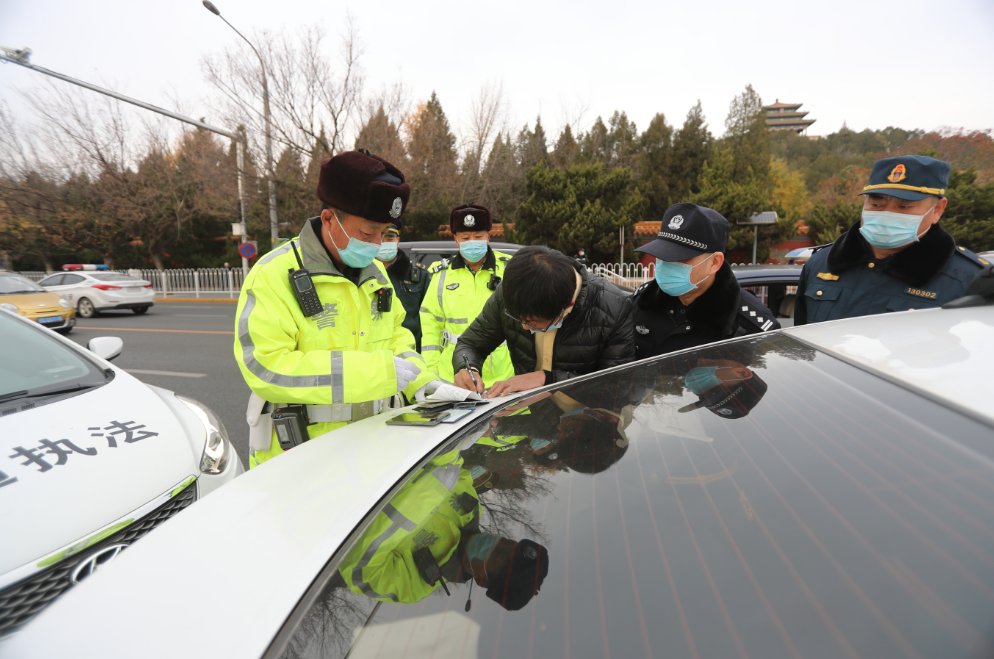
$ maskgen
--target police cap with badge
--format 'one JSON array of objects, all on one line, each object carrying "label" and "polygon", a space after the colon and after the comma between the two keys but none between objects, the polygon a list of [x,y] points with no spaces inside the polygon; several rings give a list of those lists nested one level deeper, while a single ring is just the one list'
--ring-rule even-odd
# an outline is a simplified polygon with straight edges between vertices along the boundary
[{"label": "police cap with badge", "polygon": [[881,194],[915,202],[930,196],[945,197],[952,165],[947,162],[926,156],[916,155],[903,155],[880,159],[874,163],[868,182],[860,194]]},{"label": "police cap with badge", "polygon": [[736,419],[746,416],[760,402],[769,387],[760,377],[753,372],[750,377],[744,380],[720,384],[700,393],[698,401],[682,407],[677,411],[684,413],[703,408],[707,409],[714,414],[727,419]]},{"label": "police cap with badge", "polygon": [[729,228],[729,222],[718,211],[691,203],[679,203],[669,207],[664,214],[656,239],[636,249],[663,261],[673,262],[686,260],[706,253],[725,252]]},{"label": "police cap with badge", "polygon": [[317,188],[317,195],[326,205],[367,220],[383,223],[395,223],[401,215],[409,200],[410,188],[400,170],[385,160],[363,149],[341,153],[323,162],[321,166]]},{"label": "police cap with badge", "polygon": [[462,205],[452,210],[450,214],[450,228],[453,234],[464,231],[490,231],[492,224],[492,220],[490,212],[487,208],[481,206],[471,205]]}]

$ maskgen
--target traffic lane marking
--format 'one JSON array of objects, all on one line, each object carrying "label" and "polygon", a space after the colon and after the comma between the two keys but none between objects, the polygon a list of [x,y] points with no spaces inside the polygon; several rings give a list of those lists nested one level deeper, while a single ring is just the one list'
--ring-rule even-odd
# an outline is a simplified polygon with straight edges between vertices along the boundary
[{"label": "traffic lane marking", "polygon": [[75,328],[90,331],[131,332],[166,333],[191,334],[226,335],[227,336],[234,336],[234,331],[216,330],[192,330],[178,329],[156,328],[122,328],[106,326],[77,325]]}]

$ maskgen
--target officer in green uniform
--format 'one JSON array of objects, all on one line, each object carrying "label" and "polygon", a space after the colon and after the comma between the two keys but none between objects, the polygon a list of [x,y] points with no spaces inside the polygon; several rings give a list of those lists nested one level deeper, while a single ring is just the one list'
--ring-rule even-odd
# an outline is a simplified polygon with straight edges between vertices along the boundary
[{"label": "officer in green uniform", "polygon": [[421,349],[420,307],[430,284],[430,273],[422,265],[413,263],[407,254],[399,248],[401,233],[398,225],[390,224],[383,236],[377,257],[386,269],[392,285],[406,313],[403,324],[414,336],[418,353]]},{"label": "officer in green uniform", "polygon": [[831,245],[818,248],[803,268],[797,295],[794,324],[799,324],[902,310],[936,307],[964,295],[969,285],[986,262],[954,241],[938,224],[947,204],[946,191],[951,167],[949,163],[926,156],[907,155],[880,159],[873,165],[868,184],[863,188],[864,202],[861,218]]},{"label": "officer in green uniform", "polygon": [[[448,382],[454,381],[452,357],[460,337],[478,315],[501,281],[509,255],[493,250],[489,245],[492,223],[490,211],[483,206],[465,205],[451,210],[450,225],[459,253],[443,268],[434,273],[430,289],[421,308],[422,354],[429,369]],[[506,345],[501,345],[484,361],[481,374],[484,386],[513,377],[514,371]]]}]

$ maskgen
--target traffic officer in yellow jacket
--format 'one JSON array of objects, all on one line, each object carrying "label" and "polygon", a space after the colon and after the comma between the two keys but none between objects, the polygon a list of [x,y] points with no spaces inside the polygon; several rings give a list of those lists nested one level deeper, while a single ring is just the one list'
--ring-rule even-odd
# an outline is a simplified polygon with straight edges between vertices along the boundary
[{"label": "traffic officer in yellow jacket", "polygon": [[[489,245],[492,223],[490,211],[482,206],[464,205],[451,210],[450,225],[459,252],[446,267],[435,272],[421,308],[422,350],[428,369],[449,383],[454,380],[452,356],[459,338],[480,312],[501,281],[509,255],[493,250]],[[506,345],[501,345],[483,363],[482,378],[485,386],[514,376],[514,371]]]},{"label": "traffic officer in yellow jacket", "polygon": [[390,163],[363,150],[338,154],[321,165],[317,195],[326,206],[319,216],[306,221],[299,235],[265,255],[251,270],[241,290],[236,315],[234,354],[242,374],[252,393],[247,414],[250,427],[250,468],[310,438],[382,411],[400,391],[410,398],[434,378],[416,351],[412,333],[402,326],[405,313],[382,266],[375,258],[384,231],[402,214],[410,193],[402,173]]}]

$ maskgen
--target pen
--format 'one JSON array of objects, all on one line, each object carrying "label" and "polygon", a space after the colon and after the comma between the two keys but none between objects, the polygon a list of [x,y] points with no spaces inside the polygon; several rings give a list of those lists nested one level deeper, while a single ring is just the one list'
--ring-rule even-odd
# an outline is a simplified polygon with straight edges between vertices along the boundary
[{"label": "pen", "polygon": [[470,366],[468,359],[464,354],[463,359],[464,366],[468,373],[470,378],[474,385],[474,387],[478,388],[479,384],[476,378],[473,373],[473,371]]}]

